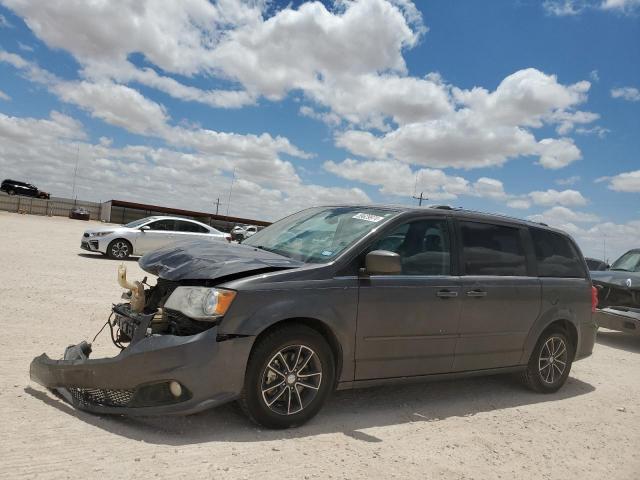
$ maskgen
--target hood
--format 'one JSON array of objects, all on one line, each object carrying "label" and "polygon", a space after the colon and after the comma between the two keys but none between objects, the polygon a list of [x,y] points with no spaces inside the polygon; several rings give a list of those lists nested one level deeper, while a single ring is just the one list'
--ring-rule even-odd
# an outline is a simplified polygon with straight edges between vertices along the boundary
[{"label": "hood", "polygon": [[120,225],[112,225],[110,226],[98,227],[85,230],[85,233],[87,233],[110,232],[118,230],[123,230],[121,229],[129,230]]},{"label": "hood", "polygon": [[630,272],[622,271],[608,270],[606,271],[591,271],[590,274],[593,282],[598,284],[611,285],[624,288],[635,289],[640,289],[640,272]]},{"label": "hood", "polygon": [[144,255],[138,262],[141,268],[147,272],[170,281],[214,279],[235,274],[268,268],[284,269],[301,267],[304,263],[277,254],[240,244],[232,244],[199,240],[194,240],[162,248]]}]

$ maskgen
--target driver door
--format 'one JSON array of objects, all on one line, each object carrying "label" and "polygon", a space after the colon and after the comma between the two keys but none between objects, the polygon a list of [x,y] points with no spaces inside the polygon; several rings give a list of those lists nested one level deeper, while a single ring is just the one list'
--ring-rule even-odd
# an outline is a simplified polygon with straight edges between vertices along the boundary
[{"label": "driver door", "polygon": [[356,380],[376,379],[452,372],[461,306],[460,296],[461,282],[460,277],[452,275],[451,228],[448,220],[438,217],[412,221],[398,227],[375,242],[369,250],[387,250],[400,254],[403,272],[399,275],[372,275],[360,278],[356,341]]},{"label": "driver door", "polygon": [[137,254],[143,254],[160,248],[166,245],[176,241],[175,233],[176,225],[176,221],[172,219],[161,219],[145,224],[150,228],[147,230],[141,230],[140,234],[138,234],[135,243],[135,249]]}]

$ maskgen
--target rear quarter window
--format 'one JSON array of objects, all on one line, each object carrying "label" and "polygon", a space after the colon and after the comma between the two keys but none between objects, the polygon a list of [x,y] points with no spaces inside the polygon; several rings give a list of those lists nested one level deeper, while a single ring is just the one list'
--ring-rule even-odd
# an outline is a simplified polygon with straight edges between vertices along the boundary
[{"label": "rear quarter window", "polygon": [[586,274],[584,266],[580,256],[573,244],[568,238],[558,233],[550,231],[534,228],[530,229],[536,257],[538,276],[543,277],[568,278],[585,278]]}]

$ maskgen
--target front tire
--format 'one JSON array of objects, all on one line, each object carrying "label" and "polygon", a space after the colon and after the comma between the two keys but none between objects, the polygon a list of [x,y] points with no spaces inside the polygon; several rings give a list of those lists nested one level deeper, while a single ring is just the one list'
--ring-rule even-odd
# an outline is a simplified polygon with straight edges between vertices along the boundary
[{"label": "front tire", "polygon": [[275,329],[259,340],[252,352],[248,362],[243,392],[239,401],[242,410],[256,423],[268,428],[281,429],[301,425],[317,414],[333,389],[335,381],[335,361],[331,349],[322,335],[305,325],[292,325]]},{"label": "front tire", "polygon": [[574,347],[564,330],[552,328],[544,332],[539,339],[529,361],[527,367],[522,376],[523,383],[532,390],[541,393],[553,393],[559,390],[564,384],[569,376],[574,354]]},{"label": "front tire", "polygon": [[15,195],[15,191],[13,189],[9,189],[7,192],[7,194],[11,196]]},{"label": "front tire", "polygon": [[131,243],[126,240],[122,239],[117,239],[110,242],[107,248],[107,252],[106,253],[109,258],[119,260],[124,260],[128,258],[133,252]]}]

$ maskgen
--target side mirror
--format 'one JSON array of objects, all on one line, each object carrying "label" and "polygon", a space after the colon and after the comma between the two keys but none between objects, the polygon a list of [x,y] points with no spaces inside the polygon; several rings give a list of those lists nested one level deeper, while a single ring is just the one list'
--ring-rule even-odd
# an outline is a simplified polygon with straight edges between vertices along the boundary
[{"label": "side mirror", "polygon": [[365,260],[366,272],[369,274],[379,274],[396,275],[402,273],[402,268],[400,256],[396,253],[384,250],[376,250],[367,254]]},{"label": "side mirror", "polygon": [[143,232],[147,231],[151,229],[150,226],[146,225],[139,227],[139,230]]}]

